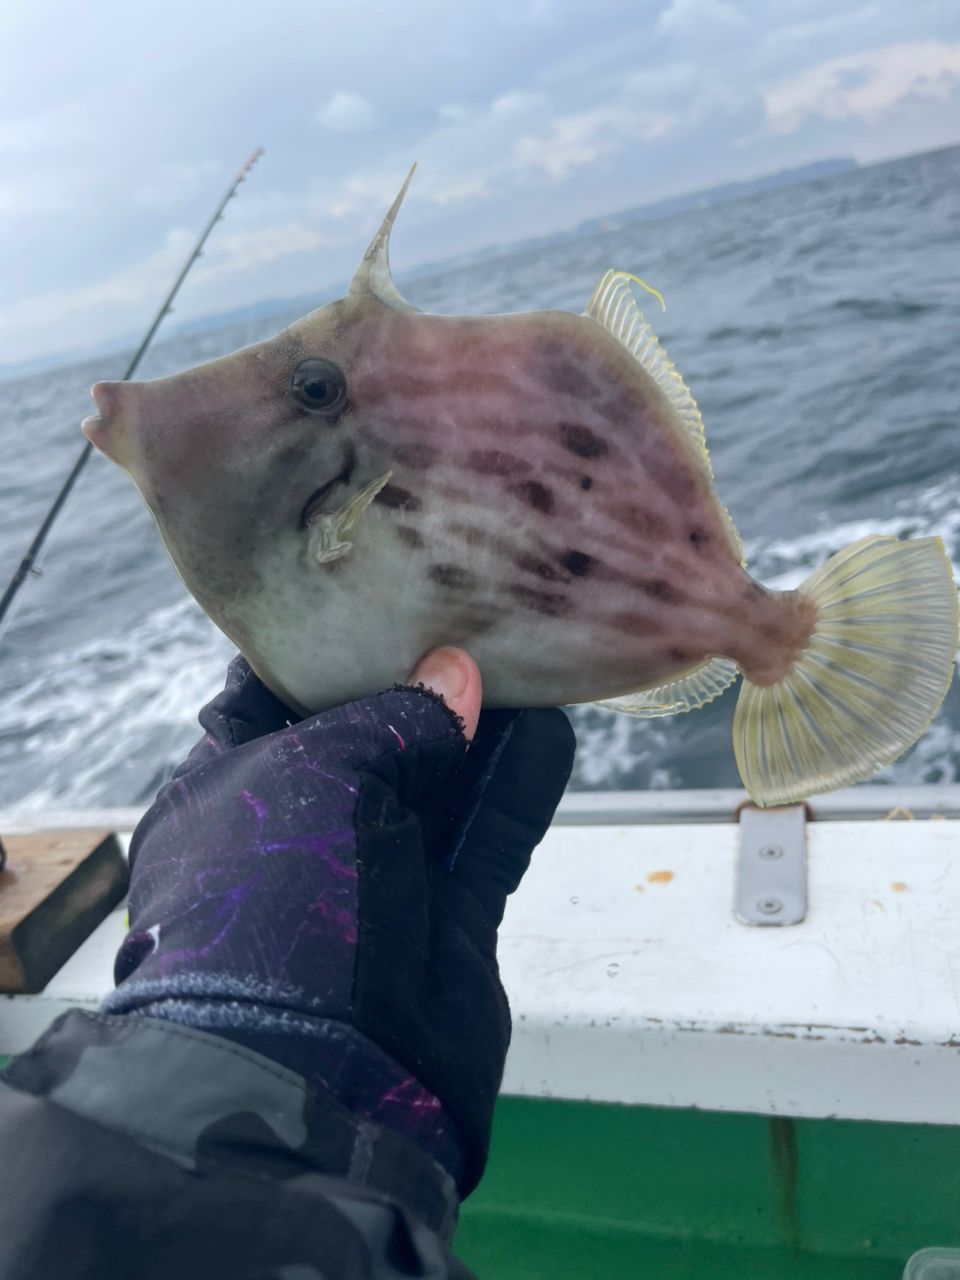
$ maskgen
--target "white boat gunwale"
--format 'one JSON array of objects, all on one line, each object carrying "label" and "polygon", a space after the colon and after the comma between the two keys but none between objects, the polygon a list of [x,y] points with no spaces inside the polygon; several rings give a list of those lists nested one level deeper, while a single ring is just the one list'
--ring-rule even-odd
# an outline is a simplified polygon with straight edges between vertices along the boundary
[{"label": "white boat gunwale", "polygon": [[[501,973],[513,1007],[514,1033],[503,1090],[511,1094],[769,1114],[948,1124],[960,1123],[956,1094],[960,1029],[960,786],[864,787],[811,800],[808,840],[809,913],[800,925],[769,929],[745,927],[733,913],[738,840],[737,811],[746,798],[740,791],[570,793],[507,912],[500,940]],[[113,957],[125,929],[122,908],[106,919],[39,995],[0,998],[0,1053],[24,1050],[56,1015],[74,1004],[93,1008],[110,988]],[[126,842],[141,809],[0,813],[0,834],[72,826],[118,829]]]}]

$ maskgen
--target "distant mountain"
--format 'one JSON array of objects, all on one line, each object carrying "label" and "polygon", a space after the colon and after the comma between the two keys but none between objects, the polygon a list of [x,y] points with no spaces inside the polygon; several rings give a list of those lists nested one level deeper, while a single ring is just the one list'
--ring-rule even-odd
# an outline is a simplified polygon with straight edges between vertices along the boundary
[{"label": "distant mountain", "polygon": [[[98,354],[98,348],[92,348],[79,351],[58,351],[11,363],[0,363],[0,383],[27,377],[49,369],[70,367],[80,365],[96,358]],[[115,338],[102,350],[105,355],[135,348],[139,339],[133,338],[125,339]]]},{"label": "distant mountain", "polygon": [[575,236],[624,227],[636,222],[654,219],[720,204],[769,190],[810,182],[822,178],[830,177],[858,168],[857,160],[849,157],[825,159],[794,168],[781,170],[752,179],[722,184],[694,192],[635,207],[616,214],[590,219],[578,225],[570,234]]},{"label": "distant mountain", "polygon": [[[461,261],[485,260],[559,243],[582,236],[622,229],[633,224],[697,210],[783,187],[801,184],[851,171],[859,167],[856,159],[845,157],[825,159],[794,168],[781,170],[752,179],[722,184],[586,220],[571,228],[507,244],[490,245]],[[439,271],[449,263],[430,264],[433,270]]]},{"label": "distant mountain", "polygon": [[349,282],[339,282],[321,290],[289,298],[271,298],[222,312],[199,317],[171,326],[166,336],[166,341],[185,335],[246,323],[252,319],[265,318],[289,312],[300,316],[324,303],[344,296],[349,286]]},{"label": "distant mountain", "polygon": [[[640,221],[646,221],[717,205],[762,192],[833,176],[858,168],[857,162],[852,157],[826,159],[742,181],[726,183],[586,220],[569,229],[508,244],[495,244],[469,254],[442,261],[424,263],[403,277],[408,280],[427,276],[455,266],[494,258],[566,241],[581,236],[619,229]],[[202,316],[170,327],[164,334],[164,342],[181,336],[247,322],[251,319],[287,313],[299,315],[345,293],[348,283],[340,282],[321,291],[290,298],[271,298],[223,312]],[[50,354],[11,364],[0,364],[0,381],[23,377],[50,368],[82,363],[97,357],[136,347],[140,337],[135,335],[123,340],[117,339],[87,351]]]},{"label": "distant mountain", "polygon": [[[727,183],[587,220],[568,229],[507,244],[497,244],[453,258],[425,263],[397,278],[402,281],[426,277],[454,267],[556,243],[599,232],[621,229],[634,223],[717,205],[765,191],[837,175],[858,168],[857,160],[845,157],[828,159],[742,181]],[[244,322],[251,317],[278,315],[283,312],[303,314],[327,301],[343,296],[349,284],[344,281],[323,290],[286,299],[269,299],[256,304],[186,322],[171,330],[171,337]]]}]

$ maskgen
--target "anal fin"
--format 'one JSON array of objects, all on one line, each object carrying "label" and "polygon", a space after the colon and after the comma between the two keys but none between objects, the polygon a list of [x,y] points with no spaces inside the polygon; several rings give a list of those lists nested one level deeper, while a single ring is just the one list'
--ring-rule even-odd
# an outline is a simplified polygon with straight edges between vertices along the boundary
[{"label": "anal fin", "polygon": [[653,718],[695,710],[718,697],[738,678],[739,670],[735,663],[728,659],[720,657],[708,660],[654,687],[612,699],[599,701],[594,705],[643,718]]}]

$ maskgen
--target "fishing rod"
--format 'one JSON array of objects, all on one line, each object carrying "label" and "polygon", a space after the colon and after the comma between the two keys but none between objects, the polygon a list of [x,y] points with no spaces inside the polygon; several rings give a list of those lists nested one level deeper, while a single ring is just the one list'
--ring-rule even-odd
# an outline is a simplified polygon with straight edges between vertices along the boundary
[{"label": "fishing rod", "polygon": [[[199,238],[147,331],[140,345],[123,375],[122,381],[127,381],[133,376],[165,316],[171,311],[173,302],[194,263],[201,255],[205,244],[218,221],[222,220],[227,204],[236,194],[239,187],[263,152],[263,148],[257,148],[240,169]],[[38,529],[36,534],[0,600],[0,628],[21,586],[31,571],[52,527],[82,471],[93,449],[93,445],[87,441]]]}]

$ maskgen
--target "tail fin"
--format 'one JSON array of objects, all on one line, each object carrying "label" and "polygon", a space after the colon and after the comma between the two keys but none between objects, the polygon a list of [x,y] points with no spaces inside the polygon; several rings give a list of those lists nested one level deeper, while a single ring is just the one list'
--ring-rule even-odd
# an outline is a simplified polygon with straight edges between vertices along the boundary
[{"label": "tail fin", "polygon": [[743,784],[760,805],[783,804],[865,779],[900,755],[928,729],[950,685],[958,640],[958,600],[950,562],[939,537],[902,541],[887,537],[868,537],[835,554],[798,589],[817,603],[817,622],[806,648],[784,680],[765,688],[743,681],[732,730],[736,758]]}]

